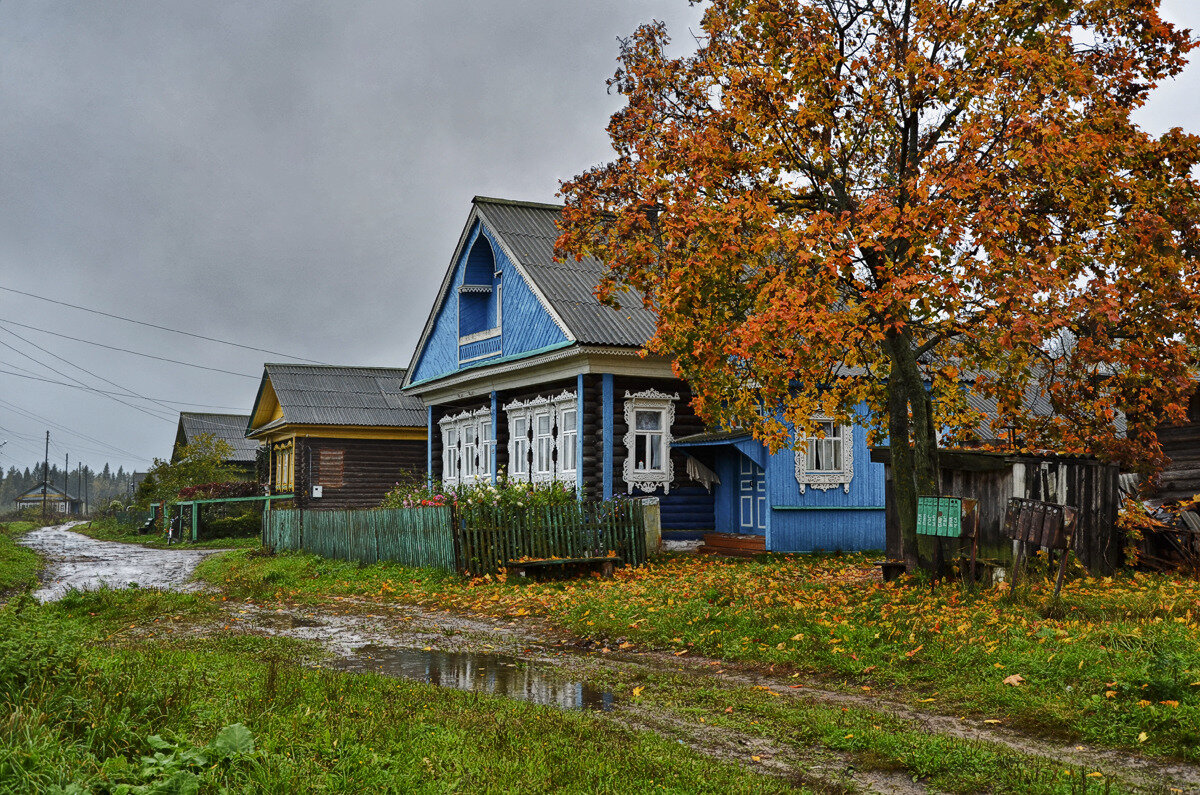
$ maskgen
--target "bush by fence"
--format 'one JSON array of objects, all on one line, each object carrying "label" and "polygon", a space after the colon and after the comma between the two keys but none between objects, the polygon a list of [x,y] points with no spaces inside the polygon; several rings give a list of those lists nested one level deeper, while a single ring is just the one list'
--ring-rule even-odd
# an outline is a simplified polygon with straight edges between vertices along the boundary
[{"label": "bush by fence", "polygon": [[431,567],[473,575],[493,574],[512,563],[533,560],[574,560],[615,557],[630,565],[641,565],[647,558],[642,504],[632,501],[536,506],[450,506],[342,511],[271,510],[264,516],[263,547],[279,550],[304,550],[327,557],[362,562],[393,561],[412,566]]}]

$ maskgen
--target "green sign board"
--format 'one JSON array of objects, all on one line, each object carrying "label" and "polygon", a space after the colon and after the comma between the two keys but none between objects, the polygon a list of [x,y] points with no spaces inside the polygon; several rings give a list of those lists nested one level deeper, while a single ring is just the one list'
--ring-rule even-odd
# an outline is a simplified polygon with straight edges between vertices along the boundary
[{"label": "green sign board", "polygon": [[957,538],[962,536],[962,499],[951,497],[918,497],[917,535]]}]

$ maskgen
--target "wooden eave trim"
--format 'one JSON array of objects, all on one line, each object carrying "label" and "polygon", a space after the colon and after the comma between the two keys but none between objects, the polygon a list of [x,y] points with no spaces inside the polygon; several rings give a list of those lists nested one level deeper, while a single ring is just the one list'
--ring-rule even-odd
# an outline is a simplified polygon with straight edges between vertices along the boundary
[{"label": "wooden eave trim", "polygon": [[303,437],[360,440],[380,440],[423,441],[427,440],[427,429],[423,426],[403,427],[385,426],[316,425],[296,424],[287,424],[253,437],[266,444],[276,444]]},{"label": "wooden eave trim", "polygon": [[641,357],[637,349],[577,345],[536,356],[477,368],[444,377],[433,382],[404,390],[419,398],[427,406],[477,397],[496,391],[535,387],[544,383],[570,379],[580,374],[606,373],[621,376],[677,380],[669,360],[659,357]]}]

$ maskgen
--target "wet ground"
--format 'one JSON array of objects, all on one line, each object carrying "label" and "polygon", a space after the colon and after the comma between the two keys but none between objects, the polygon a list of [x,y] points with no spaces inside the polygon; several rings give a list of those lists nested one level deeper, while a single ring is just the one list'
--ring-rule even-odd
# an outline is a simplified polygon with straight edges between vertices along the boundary
[{"label": "wet ground", "polygon": [[[705,754],[829,791],[920,793],[928,789],[904,772],[860,769],[851,755],[704,723],[683,712],[639,700],[614,699],[611,688],[615,682],[647,682],[673,674],[681,687],[767,690],[777,697],[872,710],[900,718],[917,730],[1002,747],[1061,765],[1102,771],[1129,790],[1151,792],[1200,792],[1200,766],[1145,758],[1111,750],[1033,738],[982,721],[936,714],[884,697],[825,689],[820,682],[774,677],[771,672],[698,657],[678,657],[666,651],[641,650],[615,639],[610,647],[563,633],[534,618],[515,620],[336,597],[318,605],[227,602],[225,622],[132,627],[130,635],[161,638],[229,630],[318,642],[328,655],[318,664],[339,670],[380,673],[437,685],[490,693],[561,708],[596,710],[627,727],[660,733]],[[186,581],[201,558],[214,552],[152,549],[90,539],[61,526],[30,532],[22,541],[47,557],[46,585],[37,595],[44,600],[57,598],[71,588],[128,587],[194,588]]]},{"label": "wet ground", "polygon": [[102,587],[117,588],[136,587],[170,589],[187,589],[197,587],[187,582],[195,568],[204,557],[220,550],[193,550],[155,549],[126,544],[96,540],[69,530],[75,523],[43,528],[29,532],[17,542],[43,555],[48,564],[42,574],[42,586],[33,596],[43,602],[59,600],[70,590],[95,590]]}]

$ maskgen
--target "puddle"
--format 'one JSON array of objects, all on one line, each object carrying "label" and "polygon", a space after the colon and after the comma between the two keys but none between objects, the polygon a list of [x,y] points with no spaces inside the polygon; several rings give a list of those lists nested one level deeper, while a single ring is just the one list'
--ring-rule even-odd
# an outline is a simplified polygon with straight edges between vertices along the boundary
[{"label": "puddle", "polygon": [[455,689],[493,694],[567,710],[581,709],[607,711],[612,710],[617,700],[610,691],[603,691],[581,682],[564,682],[515,657],[500,655],[367,645],[356,649],[351,656],[328,662],[327,667],[353,672],[372,672]]}]

